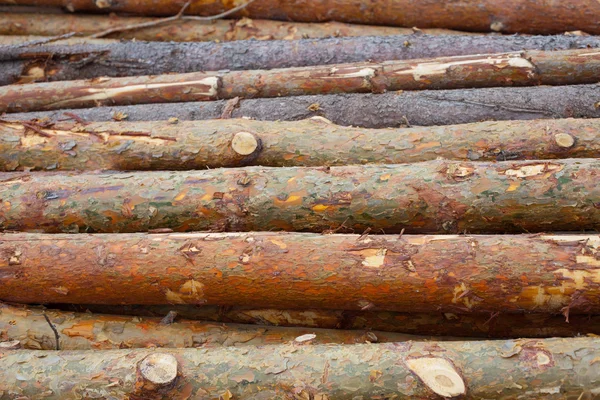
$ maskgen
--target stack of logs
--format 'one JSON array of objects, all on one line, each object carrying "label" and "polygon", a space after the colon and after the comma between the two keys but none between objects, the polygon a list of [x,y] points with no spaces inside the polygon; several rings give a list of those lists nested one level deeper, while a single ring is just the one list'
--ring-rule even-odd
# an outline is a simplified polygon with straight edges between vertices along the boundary
[{"label": "stack of logs", "polygon": [[381,0],[253,0],[249,2],[206,0],[0,0],[0,130],[0,399],[391,399],[395,398],[592,399],[600,394],[600,166],[600,35],[600,2],[594,0],[543,2],[536,0]]}]

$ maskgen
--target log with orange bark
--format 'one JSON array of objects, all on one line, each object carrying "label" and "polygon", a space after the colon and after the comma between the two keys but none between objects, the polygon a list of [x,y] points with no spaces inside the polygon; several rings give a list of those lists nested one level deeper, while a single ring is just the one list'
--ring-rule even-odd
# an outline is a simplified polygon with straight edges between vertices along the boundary
[{"label": "log with orange bark", "polygon": [[303,343],[308,344],[352,344],[370,342],[394,342],[427,339],[426,337],[368,330],[348,330],[280,327],[218,323],[184,320],[178,320],[176,312],[170,311],[161,318],[147,318],[100,314],[79,313],[12,306],[0,304],[0,345],[8,342],[23,349],[64,350],[105,350],[110,349],[155,347],[176,348],[207,347]]},{"label": "log with orange bark", "polygon": [[490,122],[423,128],[406,128],[374,130],[337,126],[325,119],[315,117],[310,120],[291,122],[273,122],[232,119],[193,122],[189,121],[80,123],[72,122],[45,125],[39,122],[0,122],[0,135],[5,138],[0,144],[0,171],[21,170],[168,170],[234,167],[246,165],[279,166],[326,166],[350,164],[388,164],[418,162],[440,158],[465,161],[474,160],[541,159],[600,157],[600,119],[578,119]]},{"label": "log with orange bark", "polygon": [[211,72],[118,78],[101,78],[90,81],[77,81],[38,83],[0,87],[0,112],[20,112],[69,108],[81,108],[99,105],[118,105],[169,102],[202,101],[240,97],[272,97],[317,94],[380,92],[401,90],[470,88],[504,86],[557,85],[596,83],[600,74],[600,51],[585,49],[552,52],[534,51],[415,60],[289,68],[285,69]]},{"label": "log with orange bark", "polygon": [[[471,33],[441,29],[429,29],[423,30],[404,28],[347,24],[338,22],[318,23],[300,23],[265,20],[254,20],[247,18],[236,20],[217,20],[209,22],[182,19],[159,24],[160,19],[152,18],[111,16],[47,14],[16,13],[0,13],[0,35],[22,35],[55,36],[75,32],[79,35],[101,35],[105,37],[146,41],[173,41],[177,42],[200,41],[226,41],[256,39],[261,40],[293,40],[309,38],[364,36],[409,35],[414,33],[435,35],[446,34],[455,34],[466,35]],[[123,28],[152,23],[157,25],[134,29],[123,29]]]},{"label": "log with orange bark", "polygon": [[42,398],[67,400],[85,398],[172,399],[233,399],[295,398],[306,399],[397,398],[439,399],[443,398],[494,399],[537,398],[550,399],[593,398],[600,381],[597,371],[597,364],[600,357],[600,344],[596,338],[571,338],[567,339],[531,339],[495,341],[421,342],[345,345],[284,345],[252,346],[204,349],[132,349],[97,351],[70,351],[0,350],[0,392],[7,398]]},{"label": "log with orange bark", "polygon": [[163,304],[167,303],[278,308],[308,308],[426,312],[516,312],[531,311],[570,314],[600,312],[600,278],[597,272],[600,256],[600,237],[596,235],[453,235],[449,236],[375,235],[326,235],[291,233],[245,233],[48,235],[7,233],[0,236],[0,300],[25,303]]},{"label": "log with orange bark", "polygon": [[[592,34],[600,34],[600,23],[597,17],[600,13],[600,4],[594,0],[565,0],[558,2],[542,2],[535,0],[470,0],[458,2],[450,2],[443,0],[431,0],[415,2],[410,0],[387,0],[370,3],[363,0],[295,0],[291,1],[273,0],[248,1],[248,6],[234,15],[234,17],[245,17],[314,22],[337,21],[367,24],[428,28],[442,28],[485,32],[494,31],[512,33],[516,32],[545,34],[579,30]],[[9,4],[63,7],[70,11],[113,12],[123,12],[150,15],[176,15],[187,2],[183,0],[170,1],[130,0],[114,1],[96,0],[3,0],[2,3]],[[199,0],[191,2],[185,13],[208,16],[218,14],[244,4],[244,1],[207,0]]]}]

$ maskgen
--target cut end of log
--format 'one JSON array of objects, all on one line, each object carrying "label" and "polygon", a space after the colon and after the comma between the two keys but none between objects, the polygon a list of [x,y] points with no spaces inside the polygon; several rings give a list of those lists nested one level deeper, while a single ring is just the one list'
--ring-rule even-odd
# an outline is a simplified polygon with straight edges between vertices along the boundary
[{"label": "cut end of log", "polygon": [[21,346],[21,342],[18,340],[11,340],[13,341],[0,342],[0,350],[12,350],[19,349],[23,346]]},{"label": "cut end of log", "polygon": [[259,145],[258,140],[253,133],[241,131],[235,134],[232,141],[231,145],[234,151],[240,155],[246,156],[252,154],[258,149]]},{"label": "cut end of log", "polygon": [[571,135],[564,133],[559,133],[554,136],[555,141],[559,147],[565,148],[569,148],[573,146],[575,142],[575,139]]},{"label": "cut end of log", "polygon": [[453,365],[447,359],[432,357],[424,357],[420,358],[410,359],[406,361],[408,368],[419,377],[422,382],[433,392],[443,397],[450,398],[466,394],[466,387],[464,381]]},{"label": "cut end of log", "polygon": [[177,376],[178,362],[176,358],[170,354],[160,353],[155,353],[149,355],[143,359],[138,368],[140,374],[144,380],[156,386],[165,386],[174,382]]}]

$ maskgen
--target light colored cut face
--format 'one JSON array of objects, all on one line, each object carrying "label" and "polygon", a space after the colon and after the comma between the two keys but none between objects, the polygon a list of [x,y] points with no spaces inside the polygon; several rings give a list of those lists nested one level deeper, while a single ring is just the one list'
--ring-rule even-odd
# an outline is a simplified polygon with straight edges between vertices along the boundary
[{"label": "light colored cut face", "polygon": [[178,363],[175,357],[169,354],[160,353],[149,354],[140,364],[139,369],[143,378],[157,385],[165,385],[174,381],[177,376]]},{"label": "light colored cut face", "polygon": [[410,359],[405,362],[409,369],[420,378],[423,383],[433,392],[441,396],[449,398],[455,397],[466,393],[466,387],[462,378],[453,365],[447,359],[432,357],[424,357],[420,358]]},{"label": "light colored cut face", "polygon": [[233,138],[231,146],[235,152],[241,155],[249,155],[253,153],[258,147],[258,142],[255,136],[251,133],[242,131],[235,134]]},{"label": "light colored cut face", "polygon": [[558,146],[565,148],[569,148],[573,146],[575,142],[575,140],[571,135],[564,133],[559,133],[554,136],[556,142]]},{"label": "light colored cut face", "polygon": [[20,342],[19,340],[14,340],[10,341],[0,342],[0,349],[18,349],[21,347]]}]

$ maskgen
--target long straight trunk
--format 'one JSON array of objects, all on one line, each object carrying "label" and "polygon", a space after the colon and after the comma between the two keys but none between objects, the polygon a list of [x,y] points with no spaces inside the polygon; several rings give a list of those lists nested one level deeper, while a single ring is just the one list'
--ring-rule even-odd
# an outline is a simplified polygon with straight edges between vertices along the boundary
[{"label": "long straight trunk", "polygon": [[0,87],[0,112],[20,112],[69,108],[81,108],[99,105],[117,105],[171,102],[200,101],[240,97],[274,97],[316,94],[357,93],[372,92],[377,93],[399,90],[472,88],[502,86],[560,85],[596,83],[600,74],[600,51],[585,49],[552,52],[538,51],[453,57],[404,61],[390,61],[379,63],[339,64],[328,66],[301,67],[284,69],[221,72],[198,72],[194,73],[120,78],[102,78],[92,81],[83,80],[63,82],[37,83]]},{"label": "long straight trunk", "polygon": [[600,356],[600,344],[596,338],[573,338],[502,341],[427,342],[410,342],[381,344],[301,346],[297,345],[203,349],[156,350],[60,351],[0,351],[0,392],[12,397],[20,396],[67,400],[91,397],[144,399],[229,398],[253,399],[278,398],[350,399],[359,396],[365,398],[407,398],[432,399],[461,397],[474,399],[487,398],[502,399],[529,398],[559,399],[592,396],[600,382],[597,372],[597,363]]},{"label": "long straight trunk", "polygon": [[249,165],[274,166],[323,166],[378,163],[383,164],[410,163],[440,158],[465,161],[476,160],[541,159],[600,157],[600,119],[589,120],[579,119],[491,122],[424,128],[408,128],[373,130],[337,126],[319,119],[294,122],[268,122],[240,119],[174,123],[162,122],[115,122],[87,124],[61,123],[44,128],[32,122],[10,123],[0,122],[0,134],[6,139],[0,143],[0,171],[23,170],[177,170],[244,166]]},{"label": "long straight trunk", "polygon": [[105,45],[80,45],[72,46],[50,45],[21,48],[0,48],[0,84],[4,85],[17,82],[69,80],[109,76],[133,76],[204,71],[282,68],[357,62],[411,59],[532,50],[562,50],[600,47],[600,38],[589,36],[521,36],[400,35],[384,37],[378,36],[289,41],[243,41],[219,43],[168,43],[128,42]]},{"label": "long straight trunk", "polygon": [[[376,26],[346,24],[337,22],[321,23],[299,23],[264,20],[253,20],[246,18],[239,20],[217,20],[207,23],[206,21],[180,20],[149,27],[118,32],[119,28],[158,21],[152,18],[82,15],[52,14],[39,14],[34,17],[29,13],[0,13],[0,35],[23,35],[56,36],[73,32],[84,35],[90,35],[114,29],[118,30],[106,37],[147,41],[174,41],[178,42],[199,41],[226,41],[256,39],[261,40],[293,40],[310,38],[365,36],[406,35],[414,33],[414,29]],[[440,29],[427,29],[419,32],[427,34],[458,34],[465,35],[471,33]]]},{"label": "long straight trunk", "polygon": [[[302,328],[270,327],[264,326],[216,323],[184,320],[164,321],[160,318],[145,318],[98,314],[76,313],[54,310],[45,310],[32,308],[12,307],[0,304],[0,342],[18,341],[21,348],[47,350],[105,350],[109,349],[154,347],[177,348],[262,345],[302,343],[319,344],[352,344],[370,342],[394,342],[425,339],[421,336],[406,335],[395,333],[352,330],[337,330]],[[58,335],[59,340],[57,345],[55,332],[49,324],[52,324]],[[173,318],[176,314],[166,314],[165,319]]]},{"label": "long straight trunk", "polygon": [[[51,38],[46,36],[30,35],[22,36],[24,35],[10,35],[6,36],[0,36],[0,45],[17,45],[26,43],[31,41],[44,40],[44,39],[48,40]],[[64,45],[91,44],[102,44],[119,43],[118,39],[97,39],[85,37],[73,37],[61,40],[56,42]],[[0,20],[2,19],[0,16]],[[1,32],[1,26],[0,29]]]},{"label": "long straight trunk", "polygon": [[23,303],[162,304],[168,303],[277,308],[317,308],[354,310],[369,309],[422,312],[508,312],[599,313],[600,279],[596,268],[600,263],[600,239],[596,235],[438,236],[378,236],[266,233],[228,234],[157,234],[73,235],[7,234],[1,236],[0,253],[5,255],[0,264],[0,300]]},{"label": "long straight trunk", "polygon": [[230,103],[224,100],[207,102],[167,103],[111,107],[98,107],[86,109],[10,114],[2,116],[6,120],[29,120],[35,118],[57,122],[78,119],[93,121],[111,121],[117,113],[128,121],[150,121],[177,118],[181,120],[202,120],[232,117],[236,118],[247,117],[258,120],[287,121],[306,119],[315,116],[322,116],[336,124],[372,128],[396,127],[410,124],[424,126],[459,124],[493,120],[519,120],[565,118],[600,118],[600,88],[597,84],[589,85],[492,88],[425,91],[409,91],[378,94],[315,95],[265,99],[241,99]]},{"label": "long straight trunk", "polygon": [[[61,232],[139,232],[167,228],[177,231],[262,231],[277,230],[321,232],[329,230],[360,233],[369,228],[374,232],[399,233],[404,230],[408,233],[492,233],[596,230],[600,225],[600,187],[597,183],[600,167],[599,159],[568,159],[552,161],[524,161],[490,163],[437,160],[414,164],[353,166],[313,168],[301,167],[278,168],[252,167],[183,172],[144,172],[63,174],[42,172],[0,173],[0,229],[56,233]],[[131,141],[148,139],[132,136]],[[128,144],[121,147],[126,153]]]},{"label": "long straight trunk", "polygon": [[[534,0],[470,0],[457,3],[440,0],[431,0],[415,2],[408,0],[389,0],[367,3],[363,0],[318,0],[309,2],[305,0],[282,1],[278,0],[264,0],[254,2],[233,16],[244,16],[255,18],[317,22],[333,20],[337,21],[367,24],[428,28],[442,28],[484,32],[495,31],[511,33],[537,33],[541,34],[560,33],[567,31],[580,30],[593,34],[600,34],[600,23],[597,17],[600,13],[600,4],[594,0],[566,0],[551,3]],[[168,1],[124,0],[118,2],[85,0],[4,0],[3,3],[22,5],[55,6],[66,8],[70,11],[123,12],[151,15],[174,15],[185,5],[185,0]],[[192,3],[186,12],[190,14],[214,15],[230,9],[243,3],[223,1],[204,1]]]},{"label": "long straight trunk", "polygon": [[181,318],[218,322],[331,329],[362,329],[418,335],[440,336],[496,338],[537,338],[581,336],[588,334],[600,335],[600,315],[568,314],[568,322],[565,315],[542,313],[439,313],[423,313],[411,312],[405,313],[371,310],[360,310],[356,311],[320,309],[260,309],[244,307],[230,307],[187,305],[135,305],[55,304],[54,307],[69,311],[104,313],[149,317],[162,317],[175,310]]}]

